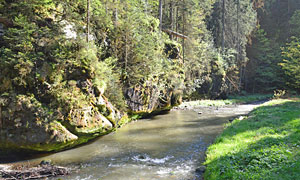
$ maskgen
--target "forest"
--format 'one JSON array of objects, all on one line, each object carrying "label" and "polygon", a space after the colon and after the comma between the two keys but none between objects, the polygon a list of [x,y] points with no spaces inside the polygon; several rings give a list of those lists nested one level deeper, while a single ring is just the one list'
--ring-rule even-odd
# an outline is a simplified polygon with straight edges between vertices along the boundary
[{"label": "forest", "polygon": [[273,94],[279,96],[297,96],[300,92],[300,0],[75,0],[0,0],[0,154],[4,154],[8,151],[53,152],[68,149],[114,131],[131,121],[169,110],[187,101],[206,99],[226,99],[231,96],[246,96],[250,94]]},{"label": "forest", "polygon": [[[127,93],[128,89],[138,86],[144,87],[147,82],[155,86],[159,90],[171,89],[171,91],[182,95],[184,99],[214,98],[226,98],[229,94],[242,93],[268,93],[278,89],[296,91],[298,86],[296,66],[298,55],[297,49],[299,34],[299,2],[295,0],[280,1],[270,0],[242,0],[228,1],[208,0],[203,1],[189,0],[173,0],[153,1],[149,0],[123,1],[95,0],[91,2],[82,0],[77,2],[48,0],[38,1],[25,1],[21,3],[11,0],[1,0],[1,7],[1,93],[24,94],[30,94],[41,103],[49,104],[47,96],[56,96],[57,92],[46,92],[51,87],[52,91],[58,91],[67,87],[71,83],[85,78],[91,80],[93,84],[104,91],[105,96],[119,108],[126,108]],[[39,90],[35,89],[39,85]]]}]

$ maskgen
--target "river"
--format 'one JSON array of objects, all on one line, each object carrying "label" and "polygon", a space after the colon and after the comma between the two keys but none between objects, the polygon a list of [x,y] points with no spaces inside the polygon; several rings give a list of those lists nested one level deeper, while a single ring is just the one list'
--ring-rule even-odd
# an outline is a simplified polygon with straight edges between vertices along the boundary
[{"label": "river", "polygon": [[222,107],[199,108],[191,110],[179,110],[173,111],[147,119],[139,120],[128,124],[115,132],[105,136],[101,137],[86,145],[69,150],[21,162],[31,164],[38,163],[44,160],[50,160],[53,164],[65,166],[77,169],[71,175],[63,177],[64,180],[157,180],[188,180],[201,179],[201,174],[197,173],[197,169],[205,159],[205,152],[207,148],[222,131],[224,124],[234,117],[236,117],[248,114],[257,104],[250,104],[248,105],[242,105]]}]

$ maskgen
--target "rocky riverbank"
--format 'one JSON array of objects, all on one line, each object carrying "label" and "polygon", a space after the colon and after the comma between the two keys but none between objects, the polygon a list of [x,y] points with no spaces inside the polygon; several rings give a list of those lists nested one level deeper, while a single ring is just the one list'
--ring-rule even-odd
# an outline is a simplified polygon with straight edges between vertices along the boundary
[{"label": "rocky riverbank", "polygon": [[[103,92],[98,91],[96,85],[88,80],[68,83],[69,88],[58,97],[52,96],[53,101],[49,104],[42,103],[40,99],[33,95],[11,94],[0,95],[0,149],[3,151],[28,151],[45,152],[58,151],[76,146],[87,142],[96,137],[110,133],[125,124],[131,120],[126,113],[118,110],[103,94]],[[126,90],[126,101],[128,105],[127,111],[133,116],[141,117],[152,113],[170,109],[174,105],[180,103],[181,99],[180,93],[174,93],[171,89],[160,93],[155,83],[148,82],[144,85]]]}]

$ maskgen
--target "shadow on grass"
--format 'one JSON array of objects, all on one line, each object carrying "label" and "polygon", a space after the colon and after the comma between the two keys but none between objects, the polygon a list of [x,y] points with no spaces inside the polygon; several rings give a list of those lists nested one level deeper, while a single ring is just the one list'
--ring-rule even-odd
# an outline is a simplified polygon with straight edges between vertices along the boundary
[{"label": "shadow on grass", "polygon": [[[270,106],[263,106],[256,109],[251,113],[249,119],[240,121],[235,120],[232,125],[225,129],[221,136],[217,137],[215,144],[208,151],[208,156],[214,156],[213,152],[222,154],[218,158],[206,160],[207,170],[205,173],[205,177],[210,180],[217,179],[228,179],[232,180],[237,179],[278,179],[295,180],[300,178],[300,102],[284,102],[286,103]],[[233,146],[232,151],[225,151],[229,144]]]}]

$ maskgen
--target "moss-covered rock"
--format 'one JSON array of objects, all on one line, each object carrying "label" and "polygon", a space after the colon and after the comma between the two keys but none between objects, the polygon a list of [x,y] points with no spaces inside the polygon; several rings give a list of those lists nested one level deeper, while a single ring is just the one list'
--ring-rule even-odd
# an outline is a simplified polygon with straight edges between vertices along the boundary
[{"label": "moss-covered rock", "polygon": [[[41,151],[57,151],[75,146],[79,144],[84,143],[91,139],[112,131],[120,125],[128,122],[125,116],[118,111],[102,96],[97,97],[96,99],[98,103],[92,103],[88,106],[78,109],[71,109],[70,112],[64,115],[59,112],[59,108],[56,109],[50,108],[42,104],[32,95],[22,95],[10,94],[10,96],[2,95],[0,98],[0,150],[18,151],[22,150]],[[99,112],[97,108],[97,104],[104,102],[102,105],[106,107],[107,111],[106,117]]]},{"label": "moss-covered rock", "polygon": [[174,106],[180,104],[182,100],[182,92],[178,90],[175,91],[174,89],[163,86],[158,82],[160,81],[147,81],[142,85],[140,84],[126,90],[125,95],[129,109],[129,112],[134,115],[139,115],[139,117],[147,116],[147,115],[160,112],[161,111],[169,110]]}]

